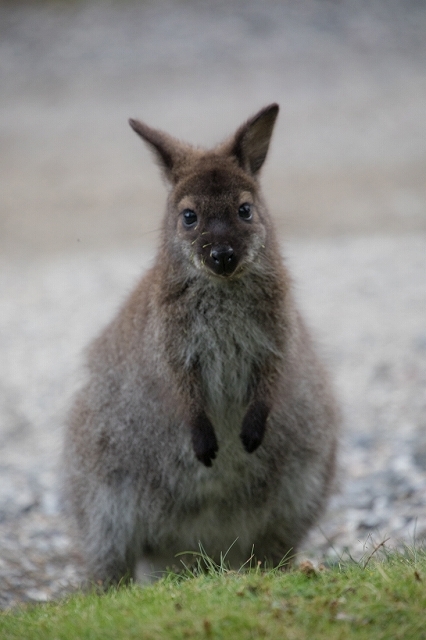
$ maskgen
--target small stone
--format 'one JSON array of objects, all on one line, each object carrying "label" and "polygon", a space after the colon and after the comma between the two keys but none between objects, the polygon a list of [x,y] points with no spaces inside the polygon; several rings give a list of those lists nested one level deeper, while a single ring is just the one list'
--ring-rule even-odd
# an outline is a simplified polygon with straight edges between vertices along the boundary
[{"label": "small stone", "polygon": [[40,602],[47,602],[50,598],[50,597],[45,591],[36,588],[26,589],[25,593],[28,599],[33,601]]},{"label": "small stone", "polygon": [[55,515],[59,513],[59,508],[57,495],[52,491],[47,491],[43,493],[41,500],[41,507],[43,512],[47,515]]},{"label": "small stone", "polygon": [[355,617],[345,613],[346,612],[338,612],[334,618],[335,620],[340,621],[344,621],[348,622],[353,623],[357,620],[356,619]]}]

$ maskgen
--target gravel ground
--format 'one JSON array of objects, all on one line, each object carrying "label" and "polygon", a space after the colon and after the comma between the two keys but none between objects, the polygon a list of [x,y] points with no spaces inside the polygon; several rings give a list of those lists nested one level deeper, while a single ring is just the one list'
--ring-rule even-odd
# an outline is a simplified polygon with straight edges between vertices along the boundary
[{"label": "gravel ground", "polygon": [[389,536],[388,545],[422,543],[426,537],[426,315],[426,38],[426,6],[423,2],[304,0],[300,2],[229,2],[212,6],[207,2],[81,2],[0,3],[0,170],[2,176],[0,222],[0,607],[57,598],[80,585],[85,574],[66,532],[57,497],[57,465],[64,415],[78,381],[83,347],[105,324],[151,259],[165,194],[150,158],[126,124],[127,117],[139,117],[184,138],[207,144],[218,141],[260,106],[279,100],[282,111],[264,175],[265,192],[283,239],[283,252],[294,275],[297,294],[334,378],[344,417],[341,458],[341,487],[323,521],[305,544],[304,557],[333,559],[349,553],[357,558]]},{"label": "gravel ground", "polygon": [[[426,235],[348,239],[296,240],[286,242],[283,251],[295,277],[297,294],[332,373],[345,416],[341,458],[342,473],[341,488],[321,526],[314,531],[303,552],[312,558],[350,554],[358,558],[375,543],[389,537],[388,545],[420,543],[426,536]],[[2,483],[0,490],[0,539],[3,547],[0,565],[1,603],[10,606],[22,600],[44,600],[58,596],[77,585],[83,574],[68,539],[57,501],[55,472],[64,411],[77,382],[81,348],[108,319],[149,259],[142,251],[84,254],[50,259],[36,265],[31,263],[1,264],[0,286],[2,306],[0,333],[0,387],[3,425],[0,464]]]}]

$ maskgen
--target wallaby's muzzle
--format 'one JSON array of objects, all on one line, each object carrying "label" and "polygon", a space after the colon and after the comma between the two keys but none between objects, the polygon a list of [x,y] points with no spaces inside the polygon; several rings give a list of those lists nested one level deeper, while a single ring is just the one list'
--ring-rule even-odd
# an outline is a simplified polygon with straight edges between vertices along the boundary
[{"label": "wallaby's muzzle", "polygon": [[238,260],[233,248],[228,244],[216,244],[211,247],[208,259],[206,260],[206,264],[216,275],[227,276],[231,275],[235,270]]}]

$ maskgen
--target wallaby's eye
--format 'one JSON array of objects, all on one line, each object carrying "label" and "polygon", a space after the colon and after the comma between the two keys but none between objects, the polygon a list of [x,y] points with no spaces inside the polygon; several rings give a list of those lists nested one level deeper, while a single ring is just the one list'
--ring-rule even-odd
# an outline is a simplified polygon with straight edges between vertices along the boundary
[{"label": "wallaby's eye", "polygon": [[245,220],[247,221],[252,219],[252,208],[250,204],[248,203],[243,203],[239,208],[238,212],[241,219]]},{"label": "wallaby's eye", "polygon": [[182,214],[183,216],[183,223],[185,227],[189,228],[194,226],[197,222],[197,214],[193,211],[189,209],[185,209]]}]

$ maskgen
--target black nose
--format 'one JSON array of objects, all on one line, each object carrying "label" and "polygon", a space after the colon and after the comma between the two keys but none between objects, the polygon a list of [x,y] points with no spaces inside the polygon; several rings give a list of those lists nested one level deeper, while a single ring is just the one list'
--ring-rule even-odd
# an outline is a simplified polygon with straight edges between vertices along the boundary
[{"label": "black nose", "polygon": [[233,272],[235,268],[237,260],[233,248],[229,245],[214,245],[211,249],[210,254],[211,259],[212,257],[212,265],[215,272],[222,275],[227,275]]}]

